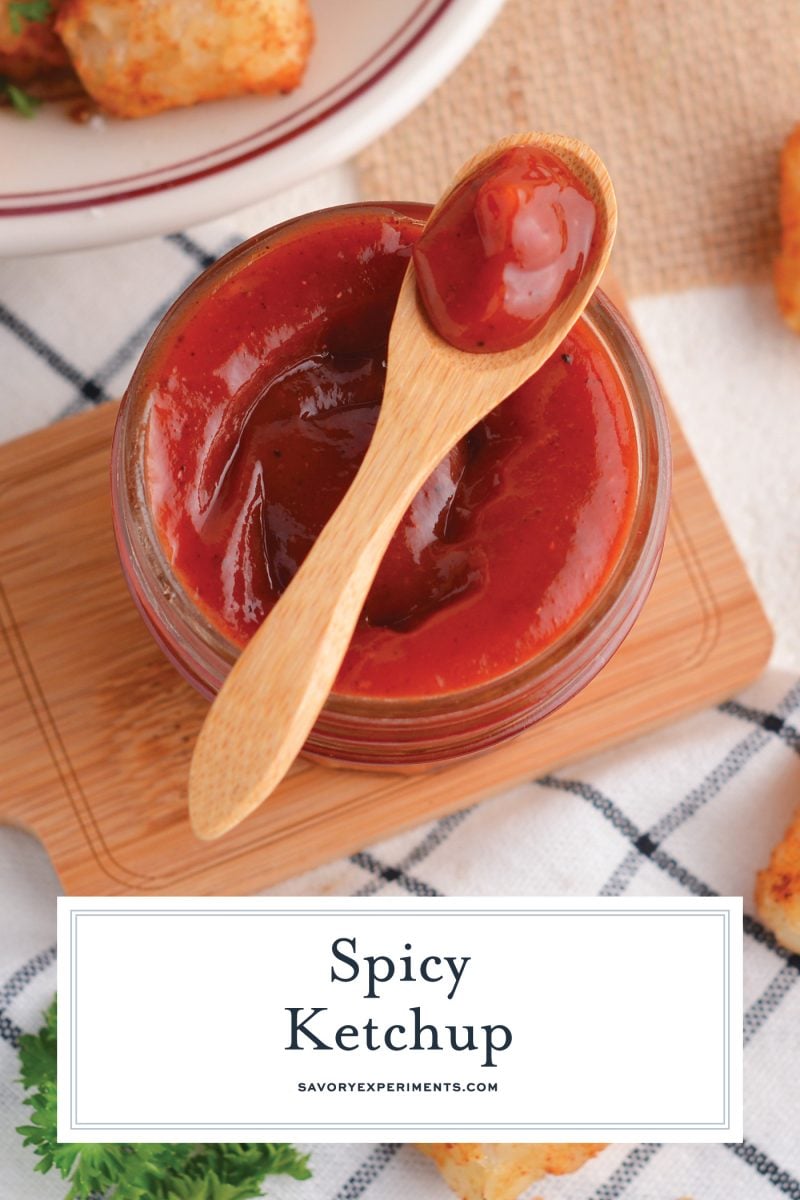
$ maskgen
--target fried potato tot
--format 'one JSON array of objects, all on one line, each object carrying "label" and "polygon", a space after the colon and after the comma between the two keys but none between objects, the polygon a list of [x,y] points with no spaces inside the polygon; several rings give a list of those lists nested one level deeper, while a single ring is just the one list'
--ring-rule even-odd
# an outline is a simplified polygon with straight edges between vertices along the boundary
[{"label": "fried potato tot", "polygon": [[122,117],[142,117],[167,109],[230,96],[292,90],[300,82],[313,40],[313,27],[306,0],[194,0],[193,4],[171,0],[63,0],[56,25],[85,89],[106,112]]},{"label": "fried potato tot", "polygon": [[434,1160],[451,1188],[464,1200],[515,1200],[531,1183],[548,1175],[565,1175],[576,1171],[604,1148],[604,1144],[508,1144],[441,1143],[437,1144],[419,1144],[417,1148]]},{"label": "fried potato tot", "polygon": [[779,942],[792,952],[800,954],[800,811],[798,811],[784,838],[773,850],[769,866],[757,874],[756,903],[758,914],[765,925],[773,931]]},{"label": "fried potato tot", "polygon": [[800,124],[787,137],[781,156],[780,172],[779,213],[781,225],[781,252],[775,264],[774,275],[775,288],[779,308],[788,325],[800,333]]},{"label": "fried potato tot", "polygon": [[64,69],[69,63],[67,52],[53,30],[58,6],[57,0],[52,0],[50,12],[41,20],[27,20],[14,6],[14,0],[0,0],[0,74],[12,82],[24,84],[40,76]]}]

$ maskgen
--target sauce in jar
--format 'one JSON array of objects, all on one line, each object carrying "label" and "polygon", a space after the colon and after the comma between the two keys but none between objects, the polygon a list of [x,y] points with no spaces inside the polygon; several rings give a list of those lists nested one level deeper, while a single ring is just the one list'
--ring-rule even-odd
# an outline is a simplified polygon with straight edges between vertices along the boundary
[{"label": "sauce in jar", "polygon": [[[245,644],[286,587],[358,469],[379,413],[393,305],[422,224],[399,210],[375,207],[305,217],[302,236],[282,238],[183,312],[148,359],[144,383],[148,397],[145,473],[151,511],[164,552],[188,596],[234,644]],[[337,695],[393,698],[439,696],[494,680],[533,658],[567,631],[590,607],[613,570],[630,529],[638,482],[637,444],[629,402],[619,375],[601,342],[582,320],[544,367],[460,442],[416,497],[386,553],[335,686]]]},{"label": "sauce in jar", "polygon": [[519,146],[506,150],[474,172],[452,191],[413,249],[419,289],[432,325],[445,340],[464,351],[491,352],[516,348],[533,337],[575,285],[591,259],[597,222],[597,210],[585,187],[557,156],[537,146]]}]

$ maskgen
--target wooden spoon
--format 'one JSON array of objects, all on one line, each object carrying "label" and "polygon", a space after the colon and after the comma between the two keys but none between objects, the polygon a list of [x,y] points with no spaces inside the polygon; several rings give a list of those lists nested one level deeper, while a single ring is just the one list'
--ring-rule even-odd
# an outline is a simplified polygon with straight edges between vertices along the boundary
[{"label": "wooden spoon", "polygon": [[285,774],[301,749],[333,686],[364,603],[389,541],[417,491],[450,450],[475,424],[536,371],[557,348],[586,307],[606,264],[616,228],[616,204],[611,182],[601,161],[589,147],[568,137],[525,132],[497,142],[471,159],[453,180],[452,188],[501,151],[517,146],[537,145],[557,155],[587,188],[598,213],[596,252],[587,270],[536,336],[519,348],[497,353],[465,353],[449,345],[433,330],[418,302],[413,263],[406,270],[391,328],[386,382],[379,418],[369,449],[351,486],[286,591],[242,653],[210,709],[194,749],[189,782],[190,818],[197,837],[211,840],[232,828],[264,801]]}]

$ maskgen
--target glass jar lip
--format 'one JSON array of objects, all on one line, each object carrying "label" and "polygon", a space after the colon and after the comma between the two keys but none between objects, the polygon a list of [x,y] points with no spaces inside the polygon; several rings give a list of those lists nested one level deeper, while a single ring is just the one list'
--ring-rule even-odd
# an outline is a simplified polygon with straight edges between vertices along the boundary
[{"label": "glass jar lip", "polygon": [[[455,710],[474,707],[485,710],[528,688],[534,680],[540,685],[574,658],[576,671],[587,670],[619,623],[619,611],[627,612],[643,589],[648,588],[659,561],[669,507],[671,463],[668,423],[659,387],[635,334],[614,304],[598,288],[583,315],[609,354],[624,383],[634,418],[639,456],[638,493],[628,538],[600,592],[575,623],[538,654],[499,676],[469,687],[435,695],[404,697],[359,696],[332,692],[320,716],[350,720],[388,720],[398,724],[450,718]],[[232,275],[308,225],[358,211],[397,213],[422,222],[432,206],[415,202],[367,201],[336,206],[290,218],[235,247],[201,274],[165,313],[145,348],[120,406],[112,450],[112,507],[118,547],[135,598],[147,622],[165,649],[174,642],[191,661],[189,668],[170,652],[170,656],[199,689],[212,696],[241,652],[196,605],[169,564],[148,507],[144,463],[148,395],[142,386],[150,360],[176,321]]]}]

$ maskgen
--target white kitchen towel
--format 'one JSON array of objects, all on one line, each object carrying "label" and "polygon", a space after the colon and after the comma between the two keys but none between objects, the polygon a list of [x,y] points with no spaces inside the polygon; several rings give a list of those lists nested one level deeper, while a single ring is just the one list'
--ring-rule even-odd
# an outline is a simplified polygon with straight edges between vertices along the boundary
[{"label": "white kitchen towel", "polygon": [[[633,743],[383,843],[275,889],[285,894],[628,894],[632,895],[743,894],[747,913],[745,936],[746,1139],[742,1146],[616,1146],[576,1175],[535,1185],[530,1195],[573,1200],[748,1200],[784,1196],[800,1199],[800,958],[784,953],[752,915],[752,883],[800,799],[800,644],[796,624],[799,563],[795,456],[800,344],[780,327],[765,288],[730,288],[638,301],[637,318],[778,630],[776,666],[738,699]],[[0,262],[0,438],[6,439],[121,393],[142,345],[166,306],[207,263],[246,235],[306,208],[354,199],[352,179],[335,171],[246,214],[179,235],[80,254]],[[56,1200],[67,1193],[62,1181],[33,1174],[34,1159],[12,1131],[25,1115],[16,1079],[16,1043],[21,1031],[34,1031],[54,990],[55,880],[40,848],[19,831],[0,830],[0,1199]],[[279,1200],[392,1200],[416,1195],[445,1200],[449,1194],[431,1165],[408,1147],[312,1147],[314,1179],[306,1184],[276,1179],[267,1190]],[[592,980],[586,979],[586,1004],[590,1007]]]}]

